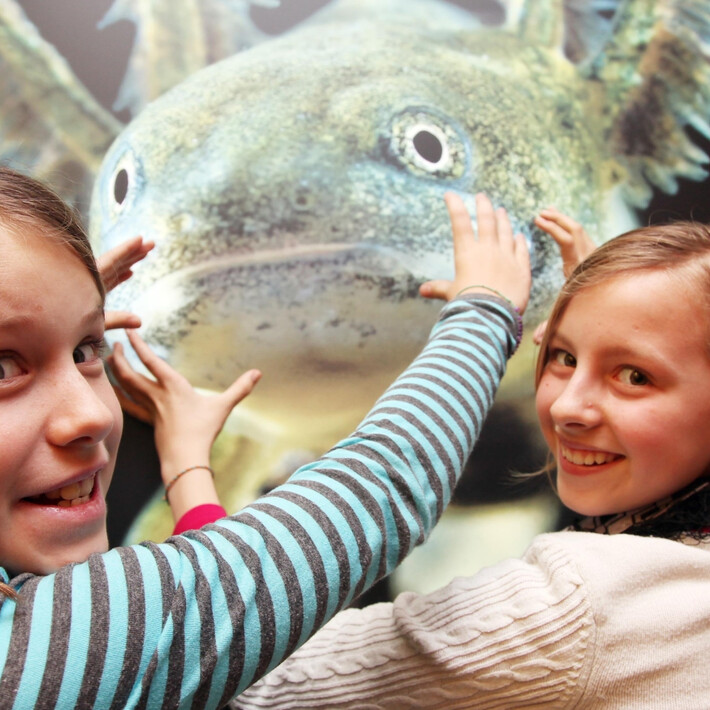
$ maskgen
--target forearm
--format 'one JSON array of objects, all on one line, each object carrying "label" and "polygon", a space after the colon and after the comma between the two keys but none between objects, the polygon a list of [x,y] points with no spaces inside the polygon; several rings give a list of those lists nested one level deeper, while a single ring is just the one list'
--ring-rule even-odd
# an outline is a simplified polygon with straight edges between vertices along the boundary
[{"label": "forearm", "polygon": [[[282,606],[292,608],[287,627],[277,623],[273,634],[286,645],[273,644],[259,661],[255,678],[276,664],[329,618],[383,576],[388,575],[412,548],[423,541],[439,518],[468,459],[516,341],[517,325],[511,312],[496,299],[477,299],[477,306],[461,300],[447,306],[425,350],[380,399],[356,432],[314,463],[303,467],[286,483],[233,519],[243,524],[249,520],[261,526],[255,543],[272,558],[280,574],[269,590],[270,603],[263,613],[273,617]],[[267,597],[256,590],[253,602],[260,603]]]},{"label": "forearm", "polygon": [[[24,580],[18,604],[6,600],[0,612],[0,636],[11,639],[5,650],[3,684],[16,688],[31,644],[40,663],[26,670],[38,689],[47,670],[37,635],[48,635],[47,657],[62,668],[62,707],[75,707],[89,697],[96,707],[139,703],[219,707],[276,665],[354,597],[393,568],[414,545],[424,539],[448,501],[480,429],[515,341],[516,324],[506,307],[488,300],[485,311],[460,301],[448,305],[424,352],[380,399],[359,429],[318,461],[299,470],[290,481],[236,515],[165,543],[118,549],[44,579]],[[21,698],[35,699],[30,686]]]}]

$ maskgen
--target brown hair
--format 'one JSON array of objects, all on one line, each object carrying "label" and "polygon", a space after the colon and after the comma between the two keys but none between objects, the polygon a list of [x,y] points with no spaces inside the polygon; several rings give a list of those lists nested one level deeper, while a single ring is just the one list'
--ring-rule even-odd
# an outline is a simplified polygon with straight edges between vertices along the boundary
[{"label": "brown hair", "polygon": [[4,166],[0,166],[0,224],[16,233],[21,234],[28,229],[44,228],[48,236],[54,238],[68,246],[82,261],[92,277],[103,300],[105,296],[105,291],[88,238],[78,214],[46,185],[21,173]]},{"label": "brown hair", "polygon": [[[535,376],[536,389],[549,359],[549,341],[572,298],[581,291],[627,274],[655,270],[661,270],[675,274],[693,287],[700,309],[710,314],[710,226],[692,221],[682,221],[671,224],[644,227],[627,232],[607,242],[598,248],[577,267],[564,284],[550,314],[538,357]],[[710,332],[707,349],[710,357]]]},{"label": "brown hair", "polygon": [[[68,246],[83,262],[93,279],[103,302],[105,291],[88,238],[77,213],[46,185],[21,173],[4,166],[0,166],[0,225],[20,236],[29,229],[35,230],[40,229],[50,237]],[[17,592],[8,584],[0,581],[0,594],[12,599],[17,599]]]}]

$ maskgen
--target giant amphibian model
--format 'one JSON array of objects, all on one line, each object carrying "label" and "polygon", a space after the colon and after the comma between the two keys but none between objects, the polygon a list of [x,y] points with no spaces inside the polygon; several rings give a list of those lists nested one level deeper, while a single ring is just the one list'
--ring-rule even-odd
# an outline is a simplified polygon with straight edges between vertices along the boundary
[{"label": "giant amphibian model", "polygon": [[[286,33],[268,38],[251,24],[248,3],[231,0],[118,0],[106,21],[129,18],[139,32],[121,100],[136,116],[124,128],[83,89],[54,48],[43,41],[12,0],[1,0],[0,5],[0,147],[5,157],[30,166],[90,213],[90,230],[100,252],[138,233],[155,240],[158,246],[130,281],[112,293],[110,306],[139,312],[147,341],[200,388],[223,388],[244,368],[259,367],[265,376],[224,437],[220,456],[242,472],[237,479],[220,485],[229,505],[238,505],[258,485],[343,436],[422,345],[439,308],[416,295],[422,280],[452,275],[450,230],[441,196],[450,189],[464,196],[473,214],[475,192],[482,191],[508,210],[532,248],[534,285],[529,321],[541,319],[560,282],[560,264],[551,242],[532,226],[538,210],[552,204],[584,224],[597,241],[634,225],[636,207],[644,207],[654,188],[673,193],[679,177],[703,179],[706,155],[687,138],[687,126],[710,137],[710,6],[706,0],[626,0],[599,2],[532,0],[503,3],[499,24],[481,23],[474,11],[438,0],[335,0]],[[532,356],[528,353],[509,377],[530,379]]]}]

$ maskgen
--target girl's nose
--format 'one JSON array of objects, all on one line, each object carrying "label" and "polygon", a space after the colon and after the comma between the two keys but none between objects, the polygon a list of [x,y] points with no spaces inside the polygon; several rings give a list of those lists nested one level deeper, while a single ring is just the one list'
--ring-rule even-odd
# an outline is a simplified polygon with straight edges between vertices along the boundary
[{"label": "girl's nose", "polygon": [[109,384],[96,377],[86,378],[75,366],[66,370],[55,385],[55,400],[51,409],[48,426],[48,438],[54,446],[94,445],[103,441],[112,430],[115,423],[113,414],[106,400],[106,396],[114,396]]},{"label": "girl's nose", "polygon": [[564,428],[587,428],[596,426],[600,423],[602,416],[599,394],[585,379],[576,373],[567,382],[564,388],[555,399],[550,408],[550,415],[555,425]]}]

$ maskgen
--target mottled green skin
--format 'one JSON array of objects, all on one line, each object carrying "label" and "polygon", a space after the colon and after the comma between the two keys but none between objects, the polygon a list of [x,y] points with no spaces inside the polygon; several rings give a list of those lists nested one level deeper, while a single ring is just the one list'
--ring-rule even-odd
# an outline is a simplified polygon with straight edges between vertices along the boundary
[{"label": "mottled green skin", "polygon": [[[566,62],[488,31],[464,41],[433,42],[426,34],[375,30],[367,24],[360,30],[350,27],[297,33],[208,67],[146,108],[108,152],[95,194],[92,233],[101,235],[101,251],[139,231],[158,242],[157,250],[113,300],[114,305],[140,306],[151,336],[198,385],[223,388],[237,370],[256,363],[268,370],[272,359],[314,359],[318,367],[340,371],[365,357],[365,371],[370,373],[378,352],[397,360],[387,370],[403,365],[423,340],[438,305],[414,303],[405,328],[399,301],[417,301],[416,288],[423,279],[451,275],[450,231],[441,196],[450,188],[470,197],[480,189],[509,209],[517,226],[532,238],[536,281],[532,317],[540,316],[557,284],[558,261],[549,240],[531,231],[531,220],[540,208],[552,203],[579,218],[594,234],[601,233],[604,199],[603,148],[585,124],[587,97]],[[430,173],[414,164],[394,143],[393,135],[416,114],[450,131],[460,153],[449,170]],[[116,167],[130,166],[132,187],[121,211],[113,217],[111,184]],[[204,357],[205,327],[219,330],[234,343],[229,352]],[[156,296],[169,288],[171,299],[164,312]],[[198,350],[188,355],[191,342]]]},{"label": "mottled green skin", "polygon": [[[521,45],[514,37],[490,30],[434,35],[408,26],[392,29],[365,22],[302,29],[206,68],[146,107],[110,148],[95,186],[91,227],[103,251],[139,232],[157,242],[156,250],[112,296],[110,306],[131,308],[143,317],[146,339],[198,386],[220,389],[247,367],[260,367],[265,378],[239,410],[258,423],[275,461],[291,449],[321,450],[346,432],[421,347],[441,305],[421,300],[416,291],[422,280],[452,275],[450,228],[441,196],[449,189],[465,195],[472,211],[474,193],[484,191],[505,208],[532,243],[535,282],[530,320],[541,317],[561,280],[559,261],[550,240],[531,228],[533,216],[550,203],[583,222],[593,235],[612,235],[628,219],[626,214],[608,216],[607,202],[613,188],[604,179],[604,147],[588,119],[592,99],[569,63],[545,48]],[[417,122],[447,135],[453,160],[438,169],[417,160],[405,131]],[[119,208],[113,198],[113,178],[121,168],[129,170],[129,193]]]}]

